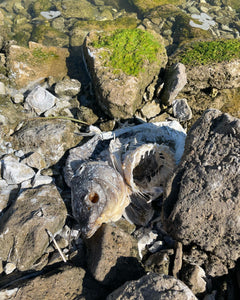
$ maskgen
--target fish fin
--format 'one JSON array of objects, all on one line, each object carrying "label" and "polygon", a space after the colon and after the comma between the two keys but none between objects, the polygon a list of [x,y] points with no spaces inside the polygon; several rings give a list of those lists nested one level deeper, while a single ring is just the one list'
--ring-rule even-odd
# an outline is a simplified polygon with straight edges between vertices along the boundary
[{"label": "fish fin", "polygon": [[109,153],[111,161],[112,164],[116,171],[118,171],[123,177],[123,172],[121,159],[122,149],[122,145],[119,139],[117,138],[115,138],[115,134],[113,140],[110,141],[109,148]]}]

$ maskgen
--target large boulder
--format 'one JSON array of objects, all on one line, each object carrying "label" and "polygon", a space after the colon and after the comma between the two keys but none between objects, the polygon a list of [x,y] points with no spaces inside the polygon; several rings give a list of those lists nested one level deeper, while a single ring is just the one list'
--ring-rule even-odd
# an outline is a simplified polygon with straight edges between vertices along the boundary
[{"label": "large boulder", "polygon": [[193,126],[189,132],[186,141],[184,154],[181,162],[171,180],[168,186],[164,203],[164,223],[167,231],[175,238],[180,241],[185,245],[196,245],[203,250],[213,255],[212,259],[221,262],[228,267],[233,266],[235,261],[240,257],[240,192],[239,188],[240,176],[240,120],[217,110],[207,110],[203,115]]},{"label": "large boulder", "polygon": [[84,51],[86,59],[91,76],[97,100],[103,111],[111,117],[120,118],[124,118],[131,117],[140,106],[142,102],[143,95],[147,87],[157,79],[161,68],[165,67],[167,59],[166,51],[160,40],[149,32],[138,29],[122,29],[117,31],[105,32],[91,32],[87,37],[84,44]]}]

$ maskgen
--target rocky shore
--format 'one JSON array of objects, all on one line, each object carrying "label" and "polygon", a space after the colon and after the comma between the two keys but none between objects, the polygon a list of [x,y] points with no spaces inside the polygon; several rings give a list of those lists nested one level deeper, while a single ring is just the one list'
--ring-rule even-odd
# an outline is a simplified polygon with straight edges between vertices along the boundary
[{"label": "rocky shore", "polygon": [[[30,7],[27,1],[13,3],[9,1],[0,4],[0,22],[2,13],[2,36],[0,40],[0,278],[0,299],[235,299],[239,299],[240,281],[240,209],[240,121],[239,90],[240,52],[238,8],[233,8],[234,1],[195,1],[193,6],[189,1],[176,1],[172,4],[162,3],[152,7],[142,1],[131,0],[125,9],[116,1],[80,1],[62,1],[35,1]],[[103,137],[108,132],[114,136],[117,129],[148,123],[166,124],[175,123],[185,142],[184,153],[174,148],[181,154],[162,194],[150,204],[152,215],[147,224],[131,223],[125,215],[118,221],[104,223],[91,238],[85,238],[77,221],[73,218],[70,188],[65,175],[69,153],[94,137]],[[18,29],[13,36],[4,29],[17,25]],[[17,12],[17,16],[11,24],[10,15]],[[27,24],[23,22],[25,18],[32,20]],[[223,10],[218,9],[219,5],[225,5]],[[23,40],[31,40],[24,46]],[[129,11],[134,6],[135,13]],[[66,33],[71,27],[71,35]]]}]

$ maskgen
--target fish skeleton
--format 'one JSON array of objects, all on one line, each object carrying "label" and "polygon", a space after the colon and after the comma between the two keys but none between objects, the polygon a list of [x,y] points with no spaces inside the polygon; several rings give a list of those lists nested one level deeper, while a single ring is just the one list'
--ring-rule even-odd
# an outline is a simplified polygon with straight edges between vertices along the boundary
[{"label": "fish skeleton", "polygon": [[86,238],[90,238],[102,224],[113,221],[117,221],[123,214],[129,221],[139,225],[146,225],[152,217],[154,212],[151,202],[159,197],[163,192],[167,181],[176,166],[179,162],[183,153],[186,135],[185,131],[177,121],[167,121],[156,123],[144,123],[139,125],[126,127],[112,131],[95,134],[90,140],[75,148],[71,149],[65,165],[64,172],[65,181],[71,189],[71,200],[73,215],[80,225],[82,233]]}]

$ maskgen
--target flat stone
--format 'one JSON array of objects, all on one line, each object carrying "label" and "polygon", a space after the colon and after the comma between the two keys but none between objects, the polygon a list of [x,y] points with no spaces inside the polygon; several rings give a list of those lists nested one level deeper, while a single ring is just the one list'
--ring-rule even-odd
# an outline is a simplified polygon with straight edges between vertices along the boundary
[{"label": "flat stone", "polygon": [[2,82],[0,82],[0,95],[5,95],[6,93],[6,87],[4,83]]},{"label": "flat stone", "polygon": [[12,185],[14,184],[8,185],[7,182],[5,180],[1,180],[0,178],[0,212],[7,207],[7,205],[13,201],[17,195],[18,191],[19,190],[18,185]]},{"label": "flat stone", "polygon": [[46,167],[46,163],[43,157],[40,153],[36,152],[34,152],[21,161],[23,163],[29,166],[30,167],[40,170],[45,168]]},{"label": "flat stone", "polygon": [[56,97],[49,92],[45,89],[40,86],[37,86],[37,87],[33,89],[27,97],[25,101],[25,107],[28,108],[32,109],[39,115],[40,115],[46,111],[53,107],[56,101]]}]

